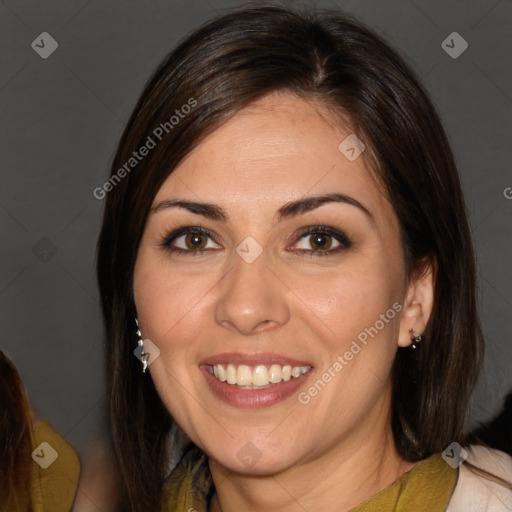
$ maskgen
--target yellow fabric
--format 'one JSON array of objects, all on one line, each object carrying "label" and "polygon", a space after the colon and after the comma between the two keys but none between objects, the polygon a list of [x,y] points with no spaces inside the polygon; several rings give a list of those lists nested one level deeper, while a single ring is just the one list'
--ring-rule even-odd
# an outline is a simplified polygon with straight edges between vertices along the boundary
[{"label": "yellow fabric", "polygon": [[210,494],[213,490],[213,484],[206,456],[199,448],[193,446],[187,451],[184,456],[166,481],[164,487],[164,494],[166,501],[166,512],[174,512],[179,510],[187,511],[191,509],[197,512],[208,512]]},{"label": "yellow fabric", "polygon": [[[74,448],[44,420],[40,420],[35,423],[33,430],[32,441],[33,448],[36,452],[35,457],[44,465],[50,461],[55,455],[52,449],[57,453],[57,458],[45,469],[32,458],[31,461],[33,468],[30,493],[32,504],[31,512],[69,512],[72,507],[78,484],[80,472],[80,460]],[[41,443],[48,443],[51,449],[46,448],[46,444],[40,449]]]},{"label": "yellow fabric", "polygon": [[[403,475],[392,484],[363,503],[354,508],[349,512],[445,512],[456,484],[458,471],[450,467],[438,453],[420,462],[411,470]],[[205,454],[195,446],[187,450],[184,456],[165,482],[164,491],[166,502],[166,512],[195,510],[199,512],[208,512],[209,502],[214,491],[213,483]]]},{"label": "yellow fabric", "polygon": [[456,484],[458,472],[447,464],[440,454],[436,454],[420,462],[412,469],[403,475],[392,484],[363,503],[350,510],[352,512],[444,512],[447,508]]}]

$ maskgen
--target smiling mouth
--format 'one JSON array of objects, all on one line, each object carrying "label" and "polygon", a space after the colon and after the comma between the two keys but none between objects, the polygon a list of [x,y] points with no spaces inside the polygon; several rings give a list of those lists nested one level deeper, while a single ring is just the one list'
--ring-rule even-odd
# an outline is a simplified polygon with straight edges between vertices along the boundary
[{"label": "smiling mouth", "polygon": [[296,379],[307,373],[311,370],[311,366],[297,366],[273,364],[271,365],[218,364],[213,365],[207,365],[208,370],[217,380],[231,385],[235,388],[244,389],[266,389],[281,383]]}]

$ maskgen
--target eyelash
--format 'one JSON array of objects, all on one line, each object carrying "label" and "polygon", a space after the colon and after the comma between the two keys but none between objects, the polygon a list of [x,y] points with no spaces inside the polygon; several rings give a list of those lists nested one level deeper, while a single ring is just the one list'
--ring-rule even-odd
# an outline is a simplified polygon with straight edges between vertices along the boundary
[{"label": "eyelash", "polygon": [[[309,255],[306,257],[325,257],[347,249],[351,247],[352,243],[346,234],[340,231],[333,226],[327,225],[315,225],[302,229],[297,236],[295,243],[306,237],[315,234],[320,234],[330,236],[340,243],[341,245],[335,249],[323,251],[324,250],[298,250],[300,254]],[[172,247],[172,243],[179,237],[193,233],[206,236],[213,239],[211,232],[201,226],[189,226],[179,228],[165,236],[161,244],[162,248],[177,255],[198,256],[213,249],[203,249],[189,250]]]}]

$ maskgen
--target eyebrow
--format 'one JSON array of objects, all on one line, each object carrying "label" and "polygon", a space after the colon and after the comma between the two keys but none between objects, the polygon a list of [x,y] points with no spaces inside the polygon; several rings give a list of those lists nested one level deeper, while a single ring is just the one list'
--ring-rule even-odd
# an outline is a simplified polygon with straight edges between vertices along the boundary
[{"label": "eyebrow", "polygon": [[[334,193],[322,195],[306,197],[286,203],[276,212],[275,216],[278,222],[303,214],[318,208],[323,205],[330,203],[341,203],[350,205],[356,207],[366,215],[370,221],[375,222],[374,218],[370,211],[362,204],[353,197],[339,193]],[[168,199],[160,202],[151,208],[151,213],[156,213],[168,208],[180,208],[185,209],[195,214],[203,216],[212,220],[226,222],[229,218],[227,212],[220,206],[213,204],[180,199]]]}]

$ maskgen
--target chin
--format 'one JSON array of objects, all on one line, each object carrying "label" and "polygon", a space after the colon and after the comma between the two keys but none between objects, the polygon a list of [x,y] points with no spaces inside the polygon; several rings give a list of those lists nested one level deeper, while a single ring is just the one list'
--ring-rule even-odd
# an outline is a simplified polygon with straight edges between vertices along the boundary
[{"label": "chin", "polygon": [[218,457],[212,457],[217,463],[230,471],[245,475],[258,476],[270,476],[278,474],[287,469],[295,463],[281,458],[260,456],[262,458],[252,458],[246,454],[241,461],[237,456],[233,457],[232,455],[226,458],[226,454],[218,454]]},{"label": "chin", "polygon": [[281,472],[295,465],[298,461],[300,456],[299,449],[304,450],[302,442],[295,450],[292,446],[286,448],[284,444],[289,438],[271,442],[261,437],[258,442],[258,436],[245,435],[242,439],[231,439],[227,444],[214,443],[209,446],[207,442],[202,449],[207,453],[208,457],[212,459],[218,464],[231,471],[242,474],[258,476],[270,476]]}]

